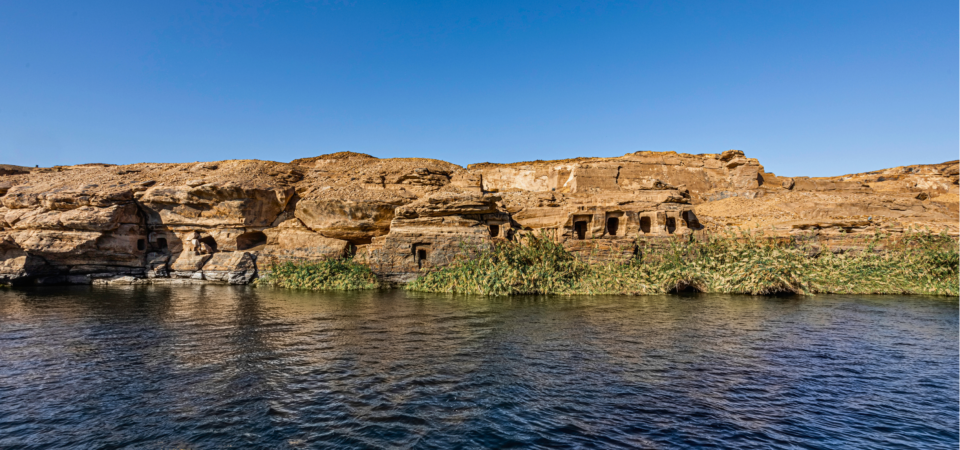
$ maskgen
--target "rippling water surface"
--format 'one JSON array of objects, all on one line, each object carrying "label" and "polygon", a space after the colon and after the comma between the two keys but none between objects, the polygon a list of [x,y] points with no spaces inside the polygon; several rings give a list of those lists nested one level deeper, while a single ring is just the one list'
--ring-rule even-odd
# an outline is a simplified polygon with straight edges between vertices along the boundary
[{"label": "rippling water surface", "polygon": [[494,298],[411,294],[399,291],[340,294],[306,293],[223,286],[118,288],[71,287],[0,290],[0,448],[332,448],[500,448],[504,447],[669,448],[958,448],[958,299],[911,297],[848,297],[764,298],[740,296],[560,297]]}]

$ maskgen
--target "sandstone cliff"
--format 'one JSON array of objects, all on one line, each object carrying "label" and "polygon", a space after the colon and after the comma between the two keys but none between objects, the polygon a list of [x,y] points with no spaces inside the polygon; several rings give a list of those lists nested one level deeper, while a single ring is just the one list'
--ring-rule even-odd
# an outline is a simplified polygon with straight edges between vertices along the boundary
[{"label": "sandstone cliff", "polygon": [[154,279],[190,279],[245,284],[271,261],[319,259],[353,254],[387,280],[412,280],[422,268],[438,265],[502,239],[522,239],[527,233],[545,233],[584,257],[606,260],[629,257],[638,251],[636,242],[731,227],[758,229],[780,236],[802,235],[819,239],[827,246],[842,247],[850,235],[883,231],[896,234],[915,227],[958,235],[958,162],[912,166],[828,178],[778,177],[738,150],[718,154],[634,153],[615,158],[586,158],[506,164],[474,164],[465,168],[443,161],[415,158],[380,159],[356,153],[338,153],[284,163],[250,160],[166,164],[146,163],[121,166],[93,164],[47,168],[0,167],[0,283],[88,283],[120,276]]}]

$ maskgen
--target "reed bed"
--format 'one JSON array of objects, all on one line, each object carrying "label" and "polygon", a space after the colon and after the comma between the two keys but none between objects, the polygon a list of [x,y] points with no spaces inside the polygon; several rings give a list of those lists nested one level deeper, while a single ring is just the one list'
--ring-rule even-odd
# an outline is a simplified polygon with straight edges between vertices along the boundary
[{"label": "reed bed", "polygon": [[376,277],[370,268],[356,262],[351,258],[338,258],[313,262],[291,261],[272,263],[268,264],[265,275],[257,279],[256,285],[294,289],[321,290],[356,290],[375,289],[380,287]]},{"label": "reed bed", "polygon": [[789,240],[769,239],[760,234],[741,233],[706,236],[700,239],[676,238],[664,248],[645,252],[625,263],[587,263],[566,251],[562,246],[548,239],[532,237],[523,243],[500,243],[473,256],[424,274],[405,288],[417,291],[464,293],[488,295],[543,294],[657,294],[689,290],[712,293],[733,293],[758,295],[783,293],[806,294],[828,293],[843,294],[920,294],[958,296],[958,242],[948,236],[925,233],[909,234],[896,240],[880,235],[873,236],[860,251],[835,254],[829,251],[821,252],[815,243]]}]

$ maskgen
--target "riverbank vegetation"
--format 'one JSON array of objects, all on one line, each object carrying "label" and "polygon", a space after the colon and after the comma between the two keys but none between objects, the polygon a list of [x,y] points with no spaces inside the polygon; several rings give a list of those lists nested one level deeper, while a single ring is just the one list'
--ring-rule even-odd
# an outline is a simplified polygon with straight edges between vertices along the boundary
[{"label": "riverbank vegetation", "polygon": [[268,264],[264,275],[257,279],[256,285],[294,289],[321,290],[353,290],[376,289],[380,286],[375,275],[368,267],[356,262],[351,258],[326,259],[318,262],[297,262],[289,261]]},{"label": "riverbank vegetation", "polygon": [[468,259],[429,272],[407,285],[407,289],[430,292],[451,292],[490,295],[535,294],[657,294],[689,290],[713,293],[766,294],[786,293],[807,294],[825,293],[848,294],[909,294],[958,295],[958,246],[956,240],[944,235],[917,233],[892,241],[881,235],[872,237],[863,250],[837,254],[819,250],[815,244],[792,240],[768,239],[759,234],[710,235],[702,239],[677,238],[660,249],[645,251],[627,263],[586,263],[548,239],[531,238],[522,244],[509,242],[501,243]]},{"label": "riverbank vegetation", "polygon": [[[464,254],[471,254],[446,266],[428,270],[405,287],[413,291],[491,295],[554,294],[566,295],[587,294],[658,294],[682,291],[759,295],[785,293],[806,294],[914,294],[960,296],[958,240],[943,235],[912,233],[897,239],[879,235],[868,238],[861,250],[839,253],[821,251],[815,242],[787,239],[770,239],[758,234],[709,235],[698,239],[679,237],[657,247],[645,248],[627,262],[589,263],[590,258],[579,258],[548,238],[528,237],[523,243],[505,242]],[[256,285],[309,290],[352,290],[375,289],[381,286],[371,269],[349,258],[310,262],[285,262],[270,264]]]}]

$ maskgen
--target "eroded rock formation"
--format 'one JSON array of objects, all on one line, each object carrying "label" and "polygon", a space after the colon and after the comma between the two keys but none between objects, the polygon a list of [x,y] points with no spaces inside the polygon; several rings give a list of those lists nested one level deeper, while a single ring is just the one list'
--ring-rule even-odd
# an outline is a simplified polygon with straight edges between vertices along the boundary
[{"label": "eroded rock formation", "polygon": [[0,283],[89,283],[112,278],[205,280],[238,284],[248,283],[272,261],[313,260],[353,254],[387,280],[409,281],[425,267],[441,265],[499,240],[521,239],[533,232],[548,236],[584,258],[615,260],[630,257],[638,251],[637,242],[724,228],[758,228],[778,236],[802,235],[819,239],[827,246],[843,246],[847,236],[878,231],[897,233],[916,227],[958,235],[958,162],[913,166],[828,178],[778,177],[738,150],[718,154],[634,153],[616,158],[587,158],[507,164],[475,164],[465,168],[442,161],[416,158],[380,159],[356,153],[338,153],[284,163],[252,160],[165,164],[146,163],[121,166],[98,164],[44,168],[1,166],[0,179]]}]

